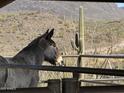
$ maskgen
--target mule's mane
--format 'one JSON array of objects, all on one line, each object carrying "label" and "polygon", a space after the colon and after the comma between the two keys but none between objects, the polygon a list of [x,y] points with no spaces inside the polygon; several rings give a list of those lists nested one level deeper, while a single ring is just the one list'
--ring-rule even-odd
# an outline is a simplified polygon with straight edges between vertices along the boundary
[{"label": "mule's mane", "polygon": [[[39,62],[40,59],[42,59],[39,56],[41,50],[40,50],[40,48],[38,48],[39,39],[43,37],[40,36],[35,39],[24,48],[11,59],[15,60],[15,62],[20,63],[21,62],[22,63],[23,62],[24,64],[33,64],[33,62],[31,61],[30,60],[37,60],[36,62]],[[37,56],[37,59],[34,59],[34,57],[36,57]],[[32,63],[29,62],[32,62]],[[29,59],[31,59],[29,60]],[[36,55],[36,56],[35,55]],[[33,59],[32,58],[33,58]]]},{"label": "mule's mane", "polygon": [[[39,40],[45,36],[46,34],[43,35],[36,38],[28,44],[29,45],[25,47],[22,51],[24,50],[28,50],[33,48],[37,46],[39,42]],[[48,31],[48,30],[47,29],[47,31]]]},{"label": "mule's mane", "polygon": [[16,58],[14,59],[19,58],[21,58],[26,59],[24,58],[28,59],[26,57],[34,56],[38,56],[40,55],[38,54],[43,55],[43,50],[44,52],[46,48],[50,45],[51,47],[51,45],[55,47],[56,47],[56,45],[54,41],[50,38],[46,39],[46,37],[48,33],[47,31],[46,33],[36,38],[32,41],[18,53],[12,58]]},{"label": "mule's mane", "polygon": [[[23,57],[21,56],[25,57],[23,54],[28,51],[29,52],[33,51],[37,52],[34,50],[37,48],[39,41],[40,38],[42,38],[42,36],[40,36],[38,37],[31,42],[25,47],[17,54],[12,58],[21,57],[19,56]],[[30,53],[28,53],[28,54],[29,54]]]},{"label": "mule's mane", "polygon": [[40,36],[35,39],[25,47],[22,51],[24,50],[28,50],[33,48],[36,47],[37,43],[38,45],[39,39],[42,37]]}]

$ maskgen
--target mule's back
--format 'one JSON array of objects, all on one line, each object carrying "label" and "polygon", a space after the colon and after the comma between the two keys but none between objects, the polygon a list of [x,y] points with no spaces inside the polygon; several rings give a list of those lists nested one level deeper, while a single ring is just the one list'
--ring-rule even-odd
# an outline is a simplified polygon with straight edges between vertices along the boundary
[{"label": "mule's back", "polygon": [[[0,66],[0,88],[3,87],[7,79],[7,69],[5,68],[1,68]],[[5,64],[7,64],[7,60],[1,56],[0,57],[0,65]]]}]

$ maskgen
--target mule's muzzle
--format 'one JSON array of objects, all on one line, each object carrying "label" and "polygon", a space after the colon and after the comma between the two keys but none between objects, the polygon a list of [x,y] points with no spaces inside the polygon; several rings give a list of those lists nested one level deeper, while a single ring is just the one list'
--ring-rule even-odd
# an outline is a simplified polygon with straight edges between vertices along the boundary
[{"label": "mule's muzzle", "polygon": [[56,62],[56,66],[65,66],[64,61],[60,61],[62,62]]},{"label": "mule's muzzle", "polygon": [[57,59],[56,65],[59,66],[65,66],[62,56],[59,56]]}]

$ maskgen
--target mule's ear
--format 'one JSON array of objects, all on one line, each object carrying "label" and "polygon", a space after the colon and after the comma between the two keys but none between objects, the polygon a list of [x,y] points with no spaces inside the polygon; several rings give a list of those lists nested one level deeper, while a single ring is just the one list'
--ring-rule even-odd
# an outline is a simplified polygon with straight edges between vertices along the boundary
[{"label": "mule's ear", "polygon": [[46,33],[50,32],[49,31],[49,29],[47,29]]},{"label": "mule's ear", "polygon": [[54,32],[54,28],[52,29],[51,30],[48,34],[47,33],[46,39],[49,39],[47,40],[51,39],[52,35],[53,37]]},{"label": "mule's ear", "polygon": [[46,38],[47,34],[48,36],[49,30],[49,29],[41,36],[45,38]]}]

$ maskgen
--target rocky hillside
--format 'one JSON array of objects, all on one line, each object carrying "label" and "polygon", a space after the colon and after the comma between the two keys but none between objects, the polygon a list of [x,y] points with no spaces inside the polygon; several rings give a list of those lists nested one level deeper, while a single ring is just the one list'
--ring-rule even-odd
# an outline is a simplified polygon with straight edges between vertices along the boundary
[{"label": "rocky hillside", "polygon": [[[16,0],[16,1],[0,9],[0,14],[1,12],[0,19],[0,41],[0,55],[7,56],[12,56],[14,55],[40,34],[44,33],[48,28],[55,28],[55,34],[53,39],[56,41],[58,46],[61,51],[68,52],[72,52],[72,49],[70,41],[74,39],[74,35],[78,30],[78,23],[79,22],[74,19],[78,19],[78,10],[80,5],[84,5],[85,14],[85,18],[90,19],[96,20],[113,19],[118,19],[123,18],[122,9],[116,8],[116,4],[104,3],[97,3],[77,2],[51,1],[31,0]],[[124,35],[123,31],[124,27],[124,22],[123,20],[115,21],[100,21],[92,22],[88,20],[88,21],[85,22],[85,29],[86,49],[90,49],[94,47],[95,46],[101,47],[112,44],[119,43],[119,41],[123,40]],[[62,19],[65,15],[66,19]]]},{"label": "rocky hillside", "polygon": [[52,13],[56,15],[59,15],[60,17],[64,17],[64,16],[68,18],[78,19],[78,15],[79,7],[80,5],[84,6],[85,17],[88,19],[102,20],[109,19],[119,19],[124,18],[124,10],[117,7],[115,3],[103,3],[89,2],[91,3],[87,2],[83,2],[61,1],[50,1],[34,0],[16,0],[16,1],[11,4],[10,4],[5,7],[1,9],[0,8],[0,12],[5,12],[26,11],[43,11]]}]

